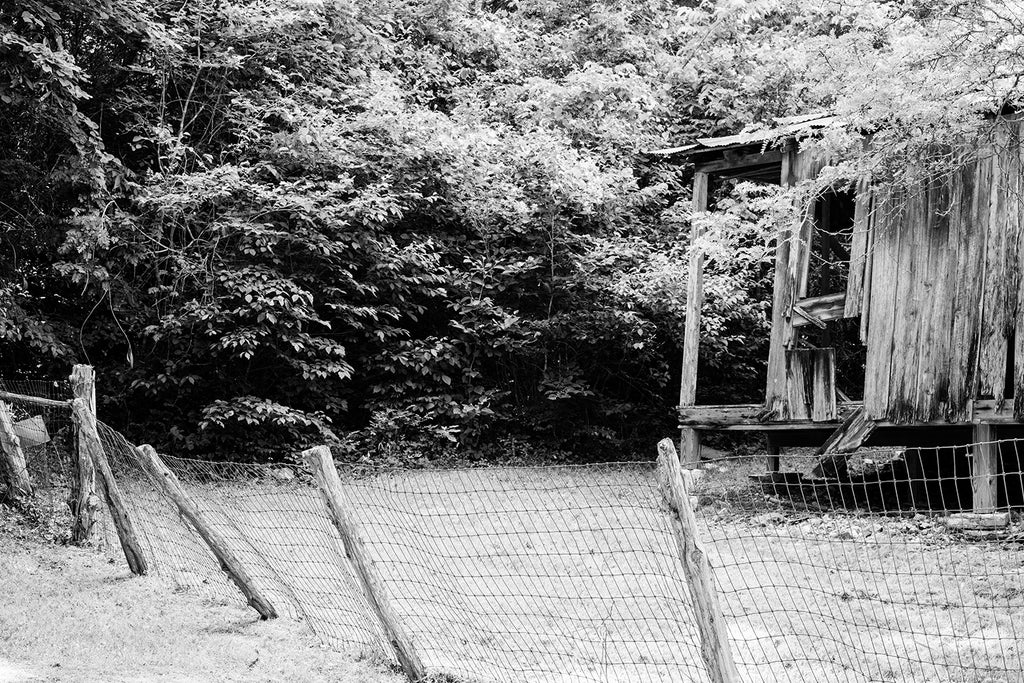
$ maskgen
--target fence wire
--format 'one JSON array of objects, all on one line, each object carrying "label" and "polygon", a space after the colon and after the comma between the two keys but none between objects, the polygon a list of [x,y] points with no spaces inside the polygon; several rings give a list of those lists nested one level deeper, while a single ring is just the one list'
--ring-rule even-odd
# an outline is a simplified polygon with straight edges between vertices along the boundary
[{"label": "fence wire", "polygon": [[[60,513],[64,518],[75,469],[76,436],[69,409],[63,407],[43,406],[9,397],[3,400],[10,406],[31,482],[34,489],[36,502],[53,513]],[[70,382],[34,379],[14,380],[0,378],[0,391],[66,402],[73,397]]]},{"label": "fence wire", "polygon": [[[367,550],[426,669],[468,681],[707,681],[673,536],[655,484],[653,464],[544,468],[497,468],[365,474],[341,468],[346,502],[356,514]],[[390,651],[359,589],[311,476],[301,467],[209,462],[163,457],[203,513],[225,537],[278,609],[303,620],[330,646],[387,657]],[[118,433],[101,424],[100,438],[141,532],[155,572],[210,597],[238,600],[237,590],[224,578],[211,554],[141,468],[134,448]]]},{"label": "fence wire", "polygon": [[[953,681],[976,683],[1024,680],[1024,626],[1018,625],[1024,604],[1024,490],[1020,439],[978,445],[859,452],[830,470],[831,479],[813,475],[818,458],[787,454],[776,472],[767,472],[764,457],[725,457],[704,461],[693,491],[701,543],[710,557],[734,657],[743,681]],[[674,537],[656,485],[654,463],[526,468],[522,467],[376,472],[340,467],[346,503],[354,513],[373,564],[428,671],[454,681],[708,681]],[[224,537],[280,613],[305,622],[328,646],[386,660],[391,652],[364,598],[310,474],[302,466],[215,463],[162,456],[203,514]],[[138,452],[120,433],[100,423],[100,439],[134,519],[152,570],[176,586],[225,602],[243,600],[207,547],[141,465]],[[24,449],[36,491],[67,489],[75,449],[69,411],[10,401],[17,420],[42,421],[50,440]],[[963,517],[982,500],[974,461],[982,450],[995,454],[994,507],[983,517]],[[4,391],[64,400],[71,396],[67,383],[4,382]],[[113,525],[101,519],[99,545],[117,552]]]},{"label": "fence wire", "polygon": [[[964,518],[973,508],[971,461],[979,445],[861,452],[852,457],[842,480],[808,476],[819,460],[811,456],[783,456],[780,471],[766,474],[765,457],[722,458],[702,463],[703,475],[696,488],[700,529],[713,563],[734,652],[744,681],[921,681],[999,682],[1024,680],[1024,627],[1019,616],[1024,608],[1024,518],[1013,510],[1005,527],[989,529],[956,529],[957,521],[975,524],[999,519],[999,514]],[[997,511],[1009,512],[1021,502],[1020,440],[988,444],[999,452]]]}]

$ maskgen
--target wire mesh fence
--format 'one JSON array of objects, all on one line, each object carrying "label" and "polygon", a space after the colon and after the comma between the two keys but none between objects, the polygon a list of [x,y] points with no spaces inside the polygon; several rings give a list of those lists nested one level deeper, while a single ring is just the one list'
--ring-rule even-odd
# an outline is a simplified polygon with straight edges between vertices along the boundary
[{"label": "wire mesh fence", "polygon": [[[721,601],[737,662],[745,681],[1024,681],[1024,627],[1019,617],[1024,606],[1024,520],[1012,507],[1019,504],[1022,489],[1019,453],[1024,441],[1007,441],[942,448],[861,451],[850,458],[841,479],[807,476],[819,462],[814,456],[784,456],[779,472],[765,472],[765,457],[722,458],[702,463],[703,476],[695,489],[701,530],[715,567]],[[1000,464],[995,505],[975,516],[977,478],[972,475],[972,460],[982,448],[996,451]]]},{"label": "wire mesh fence", "polygon": [[[358,514],[363,539],[395,608],[428,670],[471,681],[706,681],[689,598],[651,464],[542,468],[498,468],[362,474],[354,468],[341,470],[346,501]],[[390,650],[356,584],[342,546],[309,474],[302,467],[218,463],[163,457],[201,510],[240,554],[260,586],[282,612],[303,619],[328,645],[387,657]],[[101,424],[101,438],[142,533],[155,571],[208,596],[231,599],[238,595],[203,545],[140,467],[134,449],[120,435]]]},{"label": "wire mesh fence", "polygon": [[0,378],[0,391],[10,394],[3,399],[10,409],[29,475],[34,487],[36,503],[54,513],[63,512],[66,507],[75,465],[75,431],[68,408],[60,405],[43,405],[15,398],[19,396],[35,397],[57,402],[69,400],[72,396],[71,383],[61,380],[54,381],[37,379],[12,380]]},{"label": "wire mesh fence", "polygon": [[[710,558],[732,650],[742,681],[1024,681],[1024,628],[1017,625],[1024,606],[1024,478],[1021,459],[1024,440],[936,448],[863,451],[828,464],[824,478],[819,457],[784,455],[779,471],[767,472],[764,456],[706,459],[692,487],[700,540]],[[691,598],[652,463],[374,472],[342,466],[343,497],[355,516],[376,571],[429,673],[455,681],[707,681]],[[389,659],[392,651],[367,601],[310,473],[299,464],[259,465],[188,460],[163,457],[206,520],[219,531],[281,614],[304,621],[327,645],[365,656]],[[177,586],[223,602],[243,599],[210,550],[145,467],[134,444],[101,422],[99,436],[153,571]],[[42,423],[51,440],[25,450],[38,491],[51,489],[72,470],[73,429],[67,410],[13,402],[16,420]],[[71,395],[66,384],[5,384],[0,390],[65,400]],[[118,551],[113,524],[99,524],[100,546]]]}]

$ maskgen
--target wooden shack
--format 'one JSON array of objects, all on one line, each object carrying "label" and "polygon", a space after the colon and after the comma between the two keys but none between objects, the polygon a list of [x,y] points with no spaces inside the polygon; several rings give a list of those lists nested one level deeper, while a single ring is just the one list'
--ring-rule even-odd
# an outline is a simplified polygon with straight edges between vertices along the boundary
[{"label": "wooden shack", "polygon": [[[1010,117],[993,123],[993,140],[951,173],[908,188],[868,183],[822,192],[800,210],[795,224],[778,226],[766,393],[743,405],[695,405],[700,339],[703,256],[698,247],[691,252],[680,400],[683,458],[699,459],[701,433],[710,430],[753,430],[767,433],[770,453],[789,445],[816,445],[823,452],[850,451],[865,444],[934,445],[992,441],[997,435],[1011,435],[1024,420],[1024,244],[1024,185],[1020,121]],[[694,167],[693,211],[708,211],[709,186],[729,177],[790,186],[816,177],[826,162],[813,157],[805,140],[837,122],[830,117],[812,116],[780,120],[776,129],[698,141],[692,145],[657,152]],[[996,453],[974,453],[974,473],[994,481]]]}]

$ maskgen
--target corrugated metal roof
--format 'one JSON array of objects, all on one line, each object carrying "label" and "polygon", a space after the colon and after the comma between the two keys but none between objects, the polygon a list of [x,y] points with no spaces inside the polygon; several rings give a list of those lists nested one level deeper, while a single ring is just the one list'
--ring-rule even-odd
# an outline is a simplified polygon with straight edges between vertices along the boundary
[{"label": "corrugated metal roof", "polygon": [[748,130],[734,135],[718,137],[700,138],[694,143],[677,147],[652,150],[648,153],[659,155],[672,155],[683,154],[705,150],[717,150],[766,142],[834,125],[838,122],[837,117],[819,112],[797,116],[774,118],[775,127],[756,130]]}]

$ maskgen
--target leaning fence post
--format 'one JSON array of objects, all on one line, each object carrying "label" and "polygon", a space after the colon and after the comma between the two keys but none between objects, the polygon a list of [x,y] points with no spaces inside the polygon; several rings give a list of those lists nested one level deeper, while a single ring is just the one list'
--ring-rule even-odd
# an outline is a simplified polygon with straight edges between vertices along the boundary
[{"label": "leaning fence post", "polygon": [[99,475],[99,479],[123,551],[130,569],[136,575],[146,574],[148,567],[132,521],[119,487],[114,477],[99,436],[95,417],[84,398],[75,398],[72,403],[73,418],[78,429],[80,446]]},{"label": "leaning fence post", "polygon": [[684,574],[691,596],[701,643],[701,651],[712,683],[738,683],[740,679],[732,655],[726,626],[715,588],[712,570],[706,553],[698,541],[696,522],[687,486],[672,439],[663,439],[658,445],[658,472],[660,488],[669,508],[678,548],[682,561]]},{"label": "leaning fence post", "polygon": [[386,591],[365,551],[357,524],[345,505],[341,482],[329,448],[324,445],[305,450],[302,454],[305,462],[318,481],[320,493],[333,523],[341,536],[346,554],[352,565],[367,602],[375,614],[407,677],[413,682],[425,679],[425,669],[391,605]]},{"label": "leaning fence post", "polygon": [[161,460],[153,447],[146,443],[137,447],[141,463],[167,496],[173,501],[179,512],[193,527],[209,548],[218,561],[221,567],[246,598],[249,605],[259,613],[262,619],[269,619],[278,617],[276,610],[256,585],[243,564],[230,548],[222,535],[212,527],[186,493],[177,477]]},{"label": "leaning fence post", "polygon": [[[76,478],[73,483],[73,488],[70,502],[75,510],[71,533],[71,541],[75,544],[82,544],[89,540],[95,521],[95,513],[100,504],[96,495],[94,466],[85,448],[81,425],[77,425]],[[93,367],[88,365],[74,365],[70,379],[74,397],[86,401],[93,421],[95,421],[96,411],[95,385]]]},{"label": "leaning fence post", "polygon": [[0,401],[0,457],[3,461],[4,469],[8,470],[8,479],[13,492],[13,498],[17,500],[32,497],[32,487],[27,468],[26,460],[21,445],[20,440],[14,429],[13,415],[7,403]]}]

